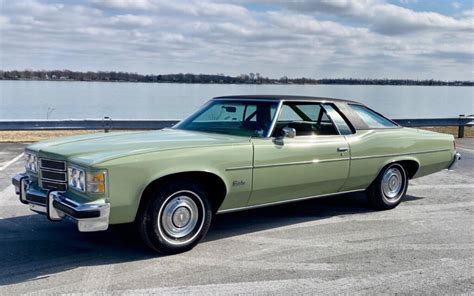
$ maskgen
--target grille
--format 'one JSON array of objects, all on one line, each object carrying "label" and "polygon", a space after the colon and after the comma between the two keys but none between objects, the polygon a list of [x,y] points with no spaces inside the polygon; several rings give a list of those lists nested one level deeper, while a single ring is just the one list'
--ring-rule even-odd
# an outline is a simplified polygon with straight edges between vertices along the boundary
[{"label": "grille", "polygon": [[47,159],[40,159],[40,185],[43,189],[52,190],[62,191],[66,191],[67,187],[67,177],[66,164],[64,161],[60,161]]}]

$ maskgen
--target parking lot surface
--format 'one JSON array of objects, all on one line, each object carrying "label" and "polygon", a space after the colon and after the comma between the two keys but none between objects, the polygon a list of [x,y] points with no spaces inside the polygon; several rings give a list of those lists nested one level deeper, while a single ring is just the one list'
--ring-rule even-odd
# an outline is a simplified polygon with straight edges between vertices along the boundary
[{"label": "parking lot surface", "polygon": [[364,194],[348,194],[242,212],[219,215],[215,217],[212,228],[203,242],[187,253],[162,257],[145,248],[129,226],[116,226],[105,232],[93,233],[78,233],[73,225],[67,222],[51,223],[43,216],[31,212],[19,202],[10,183],[11,177],[23,169],[21,155],[24,144],[0,144],[0,295],[24,293],[39,294],[64,293],[79,293],[102,294],[106,293],[161,294],[297,294],[301,293],[348,294],[443,294],[474,293],[474,139],[462,139],[456,144],[463,157],[458,170],[446,171],[411,181],[406,199],[394,210],[377,212],[369,209]]}]

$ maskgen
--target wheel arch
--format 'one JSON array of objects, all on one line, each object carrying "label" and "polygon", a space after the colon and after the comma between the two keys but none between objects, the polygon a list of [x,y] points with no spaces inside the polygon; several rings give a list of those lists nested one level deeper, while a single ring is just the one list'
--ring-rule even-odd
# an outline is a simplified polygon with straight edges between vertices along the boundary
[{"label": "wheel arch", "polygon": [[408,179],[412,179],[416,174],[419,169],[420,165],[419,161],[416,158],[412,157],[399,157],[401,158],[396,158],[385,161],[382,165],[378,171],[376,175],[376,178],[380,175],[381,171],[389,165],[394,163],[398,163],[399,164],[405,169]]},{"label": "wheel arch", "polygon": [[167,174],[158,177],[149,182],[141,192],[136,217],[151,196],[151,192],[152,192],[164,184],[171,181],[183,179],[198,183],[204,186],[204,189],[209,192],[210,198],[213,208],[213,212],[216,212],[224,200],[227,193],[227,186],[223,178],[213,172],[205,171],[184,171]]}]

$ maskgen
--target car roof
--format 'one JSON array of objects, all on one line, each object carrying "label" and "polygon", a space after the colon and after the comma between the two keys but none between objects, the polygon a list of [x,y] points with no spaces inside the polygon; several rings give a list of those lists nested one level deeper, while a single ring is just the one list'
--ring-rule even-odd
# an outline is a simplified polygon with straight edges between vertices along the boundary
[{"label": "car roof", "polygon": [[303,96],[287,95],[234,95],[230,96],[221,96],[213,98],[214,99],[222,100],[220,99],[237,100],[241,99],[250,100],[273,100],[278,101],[282,100],[289,101],[306,101],[323,102],[346,103],[359,103],[354,101],[341,99],[323,97]]}]

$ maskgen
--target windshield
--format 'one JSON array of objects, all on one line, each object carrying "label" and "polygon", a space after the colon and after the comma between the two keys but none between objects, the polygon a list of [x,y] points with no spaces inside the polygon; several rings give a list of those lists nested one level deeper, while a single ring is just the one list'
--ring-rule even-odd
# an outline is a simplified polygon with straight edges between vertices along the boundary
[{"label": "windshield", "polygon": [[278,104],[277,102],[258,101],[230,100],[212,100],[197,112],[179,123],[174,128],[178,129],[228,134],[240,136],[261,137],[265,137],[268,133],[276,111]]}]

